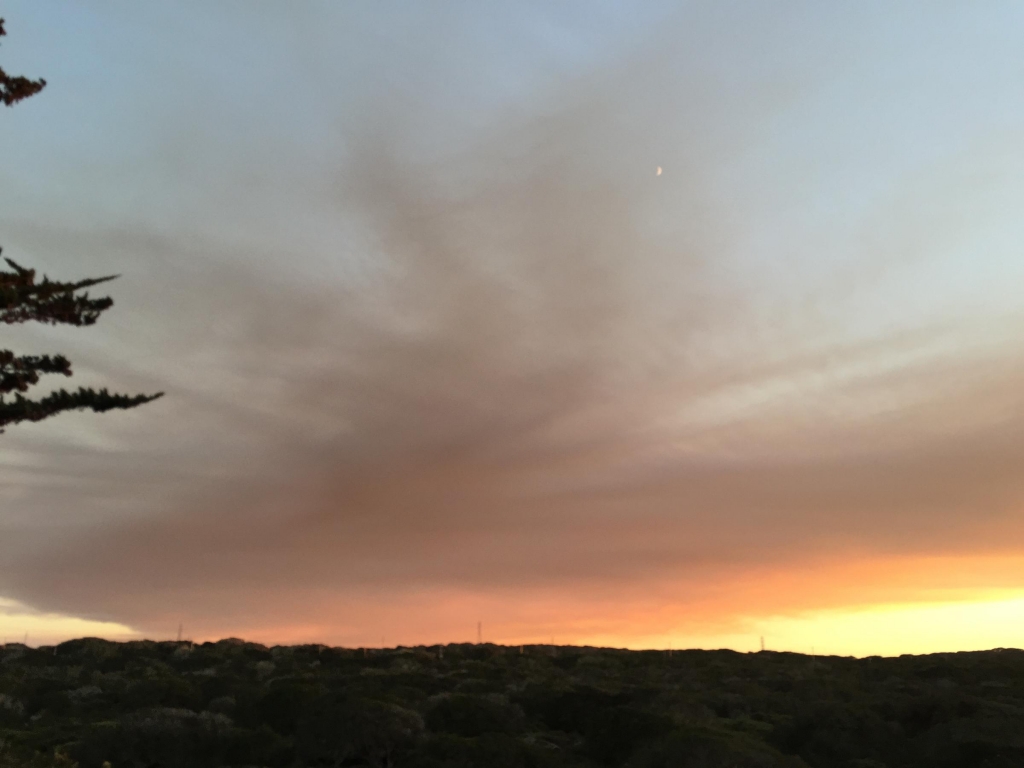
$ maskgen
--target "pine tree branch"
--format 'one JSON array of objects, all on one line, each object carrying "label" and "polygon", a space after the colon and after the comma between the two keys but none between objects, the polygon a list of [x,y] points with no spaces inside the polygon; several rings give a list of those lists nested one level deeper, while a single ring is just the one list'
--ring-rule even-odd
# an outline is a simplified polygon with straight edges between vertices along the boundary
[{"label": "pine tree branch", "polygon": [[[151,395],[110,394],[106,389],[79,388],[75,393],[61,389],[36,400],[21,395],[38,382],[40,375],[51,374],[72,375],[70,362],[61,355],[17,355],[9,350],[0,350],[0,434],[8,425],[26,421],[40,421],[65,411],[87,409],[97,412],[133,408],[161,397],[162,392]],[[113,306],[112,298],[91,299],[87,292],[77,296],[78,291],[115,279],[117,275],[66,282],[51,281],[46,275],[37,284],[35,270],[25,268],[8,258],[3,258],[12,271],[0,270],[0,324],[15,324],[33,321],[50,324],[93,325],[101,313]],[[11,106],[40,92],[47,85],[44,79],[33,80],[20,76],[10,76],[0,67],[0,101]],[[5,36],[4,20],[0,17],[0,37]],[[14,392],[12,401],[4,398]]]},{"label": "pine tree branch", "polygon": [[[34,95],[43,89],[46,84],[45,79],[31,80],[22,76],[10,76],[0,67],[0,100],[7,106],[12,106],[18,102]],[[4,26],[4,20],[0,17],[0,37],[7,35]]]},{"label": "pine tree branch", "polygon": [[38,400],[33,400],[16,393],[13,400],[7,400],[0,394],[0,434],[4,427],[24,421],[37,422],[66,411],[88,409],[98,413],[114,409],[130,409],[157,399],[163,396],[163,392],[150,395],[141,395],[129,396],[121,394],[110,394],[106,388],[97,391],[90,388],[81,388],[74,393],[61,389]]},{"label": "pine tree branch", "polygon": [[76,291],[116,279],[119,275],[113,275],[70,282],[52,281],[46,276],[37,284],[35,270],[25,268],[8,258],[3,259],[14,270],[9,272],[0,269],[0,323],[15,324],[34,321],[49,324],[64,324],[83,326],[94,324],[101,313],[113,306],[113,300],[109,297],[91,299],[87,293],[76,295]]},{"label": "pine tree branch", "polygon": [[67,376],[72,376],[71,365],[69,360],[61,355],[54,356],[46,355],[34,356],[30,355],[18,356],[11,350],[0,350],[0,395],[15,391],[24,392],[31,386],[37,384],[41,374],[61,374]]}]

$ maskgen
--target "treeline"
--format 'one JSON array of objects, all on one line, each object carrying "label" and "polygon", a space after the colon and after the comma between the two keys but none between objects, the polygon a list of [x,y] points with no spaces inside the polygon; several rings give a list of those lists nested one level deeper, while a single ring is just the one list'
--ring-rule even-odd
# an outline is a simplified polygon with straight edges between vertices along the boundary
[{"label": "treeline", "polygon": [[1024,652],[1013,650],[892,658],[811,657],[784,653],[743,654],[727,651],[640,652],[576,647],[467,645],[369,650],[307,646],[270,648],[234,640],[199,645],[177,642],[112,642],[84,639],[34,650],[14,643],[0,648],[0,767],[29,765],[92,768],[219,768],[225,766],[393,766],[397,768],[613,768],[791,768],[1014,767],[1024,766]]}]

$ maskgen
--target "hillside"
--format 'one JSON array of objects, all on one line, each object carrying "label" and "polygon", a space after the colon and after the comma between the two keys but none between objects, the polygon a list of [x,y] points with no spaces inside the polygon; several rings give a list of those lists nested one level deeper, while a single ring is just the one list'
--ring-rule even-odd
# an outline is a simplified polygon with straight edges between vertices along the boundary
[{"label": "hillside", "polygon": [[1016,650],[867,659],[721,651],[631,651],[576,647],[467,645],[369,650],[306,646],[270,648],[233,639],[193,646],[183,642],[113,642],[82,638],[53,647],[0,646],[0,765],[72,765],[99,768],[107,761],[114,768],[254,766],[389,766],[417,768],[495,767],[766,768],[770,766],[868,768],[981,766],[1024,766],[1024,652]]}]

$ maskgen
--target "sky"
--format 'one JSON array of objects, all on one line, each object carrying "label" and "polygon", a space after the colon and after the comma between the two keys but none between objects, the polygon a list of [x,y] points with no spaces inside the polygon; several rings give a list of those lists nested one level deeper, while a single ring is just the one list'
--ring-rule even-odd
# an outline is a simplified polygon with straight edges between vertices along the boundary
[{"label": "sky", "polygon": [[220,639],[369,646],[473,641],[480,621],[484,641],[649,647],[767,649],[865,656],[1024,646],[1024,115],[1024,6],[1016,2],[711,3],[235,2],[158,4],[7,0],[0,66],[49,81],[43,93],[0,114],[0,242],[7,257],[61,279],[116,273],[113,308],[92,328],[5,327],[3,345],[21,352],[65,352],[76,366],[72,384],[167,395],[132,412],[74,413],[0,435],[0,636],[37,645],[78,636]]}]

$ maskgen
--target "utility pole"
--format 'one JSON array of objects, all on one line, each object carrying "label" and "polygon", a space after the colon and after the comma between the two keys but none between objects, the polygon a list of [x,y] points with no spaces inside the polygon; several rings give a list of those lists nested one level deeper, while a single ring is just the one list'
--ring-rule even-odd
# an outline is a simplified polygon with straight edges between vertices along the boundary
[{"label": "utility pole", "polygon": [[482,622],[478,621],[477,626],[477,645],[482,644]]},{"label": "utility pole", "polygon": [[183,626],[180,622],[178,626],[177,638],[177,642],[181,642]]},{"label": "utility pole", "polygon": [[764,637],[762,635],[760,638],[760,650],[763,652],[765,649]]}]

